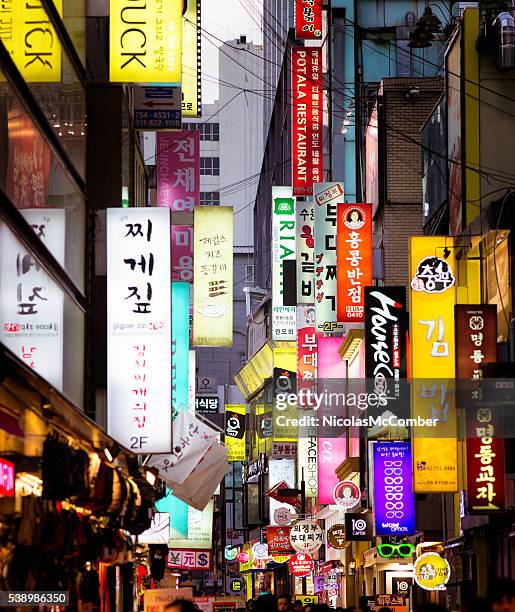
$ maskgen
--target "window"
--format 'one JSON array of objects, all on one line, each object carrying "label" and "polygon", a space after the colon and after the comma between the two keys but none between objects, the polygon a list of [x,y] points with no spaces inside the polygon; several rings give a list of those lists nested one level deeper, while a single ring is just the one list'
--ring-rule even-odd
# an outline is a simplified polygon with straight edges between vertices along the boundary
[{"label": "window", "polygon": [[250,264],[245,266],[245,281],[247,286],[252,286],[254,282],[254,266]]},{"label": "window", "polygon": [[219,191],[212,191],[210,192],[200,192],[200,205],[207,206],[220,206],[220,195]]},{"label": "window", "polygon": [[220,173],[220,161],[218,157],[200,157],[200,175],[207,175],[218,176]]},{"label": "window", "polygon": [[189,131],[198,130],[199,132],[200,140],[207,141],[219,141],[219,123],[186,123],[182,122],[182,130],[191,130]]}]

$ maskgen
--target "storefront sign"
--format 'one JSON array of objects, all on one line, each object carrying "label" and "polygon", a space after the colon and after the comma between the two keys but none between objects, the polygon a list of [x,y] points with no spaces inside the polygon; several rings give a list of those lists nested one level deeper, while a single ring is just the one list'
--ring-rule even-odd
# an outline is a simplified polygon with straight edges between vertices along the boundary
[{"label": "storefront sign", "polygon": [[[63,343],[64,293],[15,237],[7,225],[0,223],[0,341],[12,351],[23,362],[61,392],[63,389]],[[65,266],[65,210],[41,208],[43,209],[21,209],[20,212],[39,238],[52,254],[61,266]]]},{"label": "storefront sign", "polygon": [[271,459],[278,459],[293,458],[297,457],[297,443],[291,442],[272,442],[272,446]]},{"label": "storefront sign", "polygon": [[308,554],[298,553],[293,555],[290,559],[289,564],[290,571],[293,576],[300,577],[304,577],[310,575],[314,568],[314,563],[312,557]]},{"label": "storefront sign", "polygon": [[202,37],[201,18],[201,0],[182,0],[186,9],[183,13],[182,24],[182,117],[199,117],[201,114],[201,41]]},{"label": "storefront sign", "polygon": [[140,130],[161,130],[168,129],[181,130],[181,87],[161,86],[157,86],[133,86],[134,123],[134,128]]},{"label": "storefront sign", "polygon": [[322,0],[295,0],[295,39],[320,39],[322,36]]},{"label": "storefront sign", "polygon": [[317,551],[322,546],[324,539],[324,533],[321,527],[314,520],[299,520],[291,527],[290,534],[290,541],[292,548],[298,552],[311,554]]},{"label": "storefront sign", "polygon": [[[61,55],[62,51],[58,36],[40,0],[34,0],[30,2],[16,0],[0,3],[0,22],[3,26],[0,32],[0,39],[5,46],[17,68],[27,83],[53,83],[61,81]],[[58,14],[62,17],[62,0],[55,0],[54,4]]]},{"label": "storefront sign", "polygon": [[238,553],[237,553],[235,558],[239,563],[243,563],[244,564],[249,562],[250,558],[250,556],[248,552],[242,551]]},{"label": "storefront sign", "polygon": [[375,609],[378,610],[383,608],[388,609],[392,612],[407,612],[406,599],[404,595],[398,594],[375,594]]},{"label": "storefront sign", "polygon": [[[298,445],[298,482],[304,479],[305,485],[305,493],[306,497],[316,499],[318,494],[318,456],[317,433],[316,427],[309,427],[299,436]],[[304,416],[315,417],[315,411],[304,412]]]},{"label": "storefront sign", "polygon": [[[185,538],[175,537],[173,533],[169,544],[171,548],[186,548],[198,550],[212,550],[212,541],[213,511],[214,507],[213,500],[210,500],[203,510],[198,510],[188,505],[188,533]],[[172,514],[172,525],[174,520]]]},{"label": "storefront sign", "polygon": [[188,372],[189,358],[189,328],[188,324],[189,314],[190,292],[190,284],[183,282],[172,282],[172,378],[172,418],[175,419],[180,412],[188,410],[188,382],[189,376]]},{"label": "storefront sign", "polygon": [[[110,208],[106,210],[107,260],[107,321],[108,325],[107,374],[108,434],[135,453],[166,453],[171,451],[172,408],[171,403],[171,312],[170,267],[170,214],[167,209],[149,208],[134,208],[120,209]],[[187,403],[187,382],[186,378],[186,399]]]},{"label": "storefront sign", "polygon": [[232,561],[236,560],[237,555],[239,551],[239,549],[238,548],[231,545],[227,545],[225,548],[224,553],[225,560]]},{"label": "storefront sign", "polygon": [[[296,442],[298,430],[296,426],[289,423],[289,419],[293,420],[298,416],[297,407],[294,405],[288,405],[278,408],[278,397],[285,396],[296,393],[296,372],[288,369],[274,367],[273,372],[273,407],[275,416],[272,420],[273,430],[273,440],[279,442]],[[280,414],[286,421],[282,424],[277,416]],[[295,363],[293,354],[292,362]]]},{"label": "storefront sign", "polygon": [[269,555],[268,545],[266,543],[256,542],[252,547],[252,557],[255,559],[266,559]]},{"label": "storefront sign", "polygon": [[272,216],[272,340],[287,341],[295,340],[296,334],[295,324],[296,282],[295,274],[296,248],[295,203],[291,187],[272,187],[272,194],[273,205]]},{"label": "storefront sign", "polygon": [[293,194],[297,196],[313,195],[313,183],[317,183],[323,180],[323,134],[322,111],[323,90],[322,77],[322,47],[292,47],[292,95],[293,99],[292,116],[292,172]]},{"label": "storefront sign", "polygon": [[337,322],[336,302],[337,288],[337,261],[336,248],[337,204],[344,202],[344,194],[343,183],[322,183],[314,185],[314,222],[315,244],[314,254],[315,270],[315,292],[316,332],[334,333],[342,330],[343,326]]},{"label": "storefront sign", "polygon": [[246,456],[245,414],[245,404],[226,404],[225,409],[225,445],[227,449],[227,459],[229,462],[244,461]]},{"label": "storefront sign", "polygon": [[109,34],[110,46],[110,82],[168,84],[181,82],[182,22],[182,14],[183,4],[182,0],[170,0],[166,2],[159,0],[142,1],[126,0],[110,0]]},{"label": "storefront sign", "polygon": [[200,194],[200,145],[199,132],[195,130],[184,130],[176,132],[157,132],[157,207],[168,207],[173,211],[180,212],[191,212],[199,204]]},{"label": "storefront sign", "polygon": [[220,401],[218,397],[212,396],[196,396],[195,401],[195,411],[202,414],[215,414],[219,412]]},{"label": "storefront sign", "polygon": [[344,549],[348,544],[345,535],[345,525],[341,524],[336,524],[329,528],[327,532],[327,541],[332,548],[340,550]]},{"label": "storefront sign", "polygon": [[351,481],[339,481],[333,490],[333,502],[345,509],[352,509],[361,501],[361,493],[359,487]]},{"label": "storefront sign", "polygon": [[213,566],[212,561],[212,550],[206,550],[184,549],[170,548],[168,552],[167,563],[167,567],[170,569],[206,570],[211,570]]},{"label": "storefront sign", "polygon": [[0,497],[14,497],[15,493],[15,466],[12,462],[5,459],[0,458]]},{"label": "storefront sign", "polygon": [[504,442],[500,420],[490,407],[467,407],[466,412],[467,438],[466,443],[467,471],[467,494],[468,510],[470,514],[492,513],[504,510],[506,506],[505,485],[505,463]]},{"label": "storefront sign", "polygon": [[477,379],[482,378],[481,368],[484,363],[492,363],[497,362],[497,309],[495,305],[479,305],[461,304],[455,306],[456,346],[456,379]]},{"label": "storefront sign", "polygon": [[144,612],[164,612],[167,605],[179,599],[191,600],[193,596],[193,588],[174,588],[172,589],[148,589],[144,591]]},{"label": "storefront sign", "polygon": [[376,536],[407,536],[415,533],[415,504],[412,486],[412,467],[411,444],[407,442],[379,442],[374,444],[374,500]]},{"label": "storefront sign", "polygon": [[[317,337],[315,331],[315,306],[297,306],[297,391],[310,389],[314,391],[317,371]],[[299,393],[299,399],[305,395]]]},{"label": "storefront sign", "polygon": [[365,367],[366,377],[374,380],[374,393],[386,393],[390,410],[391,401],[399,398],[400,392],[399,386],[401,379],[406,378],[406,326],[407,322],[406,303],[406,291],[404,287],[365,287]]},{"label": "storefront sign", "polygon": [[292,512],[298,502],[298,498],[294,497],[291,499],[288,497],[282,497],[277,494],[279,490],[295,487],[295,467],[296,463],[295,459],[272,459],[268,461],[269,474],[268,478],[270,489],[267,493],[269,500],[269,515],[273,525],[273,518],[275,510],[285,505],[293,505]]},{"label": "storefront sign", "polygon": [[364,288],[372,283],[372,217],[371,204],[349,204],[339,203],[337,209],[337,321],[355,323],[365,321]]},{"label": "storefront sign", "polygon": [[198,206],[195,211],[194,220],[194,305],[193,344],[197,346],[232,346],[233,336],[233,208],[228,206],[213,207],[209,206],[203,207]]},{"label": "storefront sign", "polygon": [[242,593],[244,592],[245,584],[243,578],[239,578],[235,579],[232,579],[229,583],[229,589],[232,593],[237,594]]},{"label": "storefront sign", "polygon": [[[291,513],[290,509],[284,507],[280,507],[275,510],[273,515],[274,523],[281,526],[285,526],[291,524],[292,520],[296,515]],[[275,528],[270,528],[273,529]]]},{"label": "storefront sign", "polygon": [[445,590],[450,577],[451,571],[448,561],[443,557],[437,553],[433,552],[429,552],[423,554],[416,559],[413,569],[414,573],[414,578],[417,585],[423,589],[432,591],[437,590]]},{"label": "storefront sign", "polygon": [[321,336],[317,338],[317,347],[318,357],[317,361],[318,373],[318,379],[334,379],[344,381],[347,373],[347,362],[343,360],[338,351],[343,342],[343,338],[338,336],[332,336],[323,337]]},{"label": "storefront sign", "polygon": [[373,537],[373,528],[372,513],[368,511],[361,513],[345,513],[345,536],[347,541],[371,541]]},{"label": "storefront sign", "polygon": [[309,198],[303,202],[297,200],[296,209],[296,225],[297,273],[296,285],[297,287],[297,304],[314,304],[314,211],[312,198]]},{"label": "storefront sign", "polygon": [[333,492],[339,481],[335,471],[338,466],[346,459],[347,453],[347,442],[346,438],[324,438],[318,437],[318,500],[320,504],[335,504]]},{"label": "storefront sign", "polygon": [[171,225],[171,245],[172,267],[172,281],[176,281],[193,282],[193,227],[185,225]]},{"label": "storefront sign", "polygon": [[413,435],[414,491],[418,493],[453,492],[458,490],[456,422],[453,382],[455,375],[455,348],[454,309],[456,301],[456,260],[453,237],[440,237],[416,236],[410,238],[410,320],[412,396],[412,417],[438,419],[437,425],[430,429],[415,428]]}]

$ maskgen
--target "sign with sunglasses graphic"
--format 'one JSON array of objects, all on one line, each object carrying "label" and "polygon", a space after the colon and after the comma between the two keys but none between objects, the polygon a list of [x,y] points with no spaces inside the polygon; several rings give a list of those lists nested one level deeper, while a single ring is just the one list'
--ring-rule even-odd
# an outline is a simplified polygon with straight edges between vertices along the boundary
[{"label": "sign with sunglasses graphic", "polygon": [[387,558],[402,557],[402,558],[411,556],[414,553],[415,549],[414,545],[410,543],[402,543],[400,544],[379,544],[377,547],[377,551],[380,557]]},{"label": "sign with sunglasses graphic", "polygon": [[411,446],[409,442],[386,442],[374,444],[374,491],[376,536],[403,536],[415,534],[415,508],[412,481],[412,465]]}]

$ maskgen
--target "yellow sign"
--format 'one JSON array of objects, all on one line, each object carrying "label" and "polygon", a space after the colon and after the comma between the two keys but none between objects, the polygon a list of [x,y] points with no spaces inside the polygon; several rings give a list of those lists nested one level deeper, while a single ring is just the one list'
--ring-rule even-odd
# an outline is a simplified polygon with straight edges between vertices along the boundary
[{"label": "yellow sign", "polygon": [[194,213],[194,287],[193,344],[197,346],[232,346],[233,338],[233,208],[228,206],[212,207],[196,206]]},{"label": "yellow sign", "polygon": [[453,382],[455,371],[455,351],[454,306],[456,301],[457,270],[453,238],[448,237],[417,237],[410,238],[410,334],[411,340],[412,418],[430,419],[433,424],[413,428],[414,491],[418,493],[441,492],[453,492],[458,490],[457,450],[455,397]]},{"label": "yellow sign", "polygon": [[414,567],[414,579],[418,586],[425,590],[445,590],[450,577],[451,570],[448,561],[437,553],[433,552],[429,552],[421,555],[415,562]]},{"label": "yellow sign", "polygon": [[[59,82],[61,78],[61,44],[53,26],[40,0],[34,0],[30,2],[19,0],[6,0],[0,4],[0,39],[10,54],[13,61],[26,82]],[[54,4],[58,13],[62,16],[62,0],[54,0]]]},{"label": "yellow sign", "polygon": [[302,595],[296,594],[295,597],[295,601],[299,600],[302,602],[302,606],[318,604],[319,599],[318,595]]},{"label": "yellow sign", "polygon": [[246,457],[245,413],[245,404],[225,404],[225,444],[227,451],[227,461],[232,462],[238,462],[245,461]]},{"label": "yellow sign", "polygon": [[187,10],[183,16],[182,37],[182,117],[199,117],[201,114],[201,74],[200,70],[201,56],[201,29],[200,24],[201,0],[186,0],[187,6]]},{"label": "yellow sign", "polygon": [[182,0],[110,0],[110,81],[132,83],[181,83],[182,52]]}]

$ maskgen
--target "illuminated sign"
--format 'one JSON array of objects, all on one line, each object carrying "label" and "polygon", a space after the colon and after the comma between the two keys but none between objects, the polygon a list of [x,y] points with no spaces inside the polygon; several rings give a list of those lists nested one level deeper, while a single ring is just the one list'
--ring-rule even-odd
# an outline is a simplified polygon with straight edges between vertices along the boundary
[{"label": "illuminated sign", "polygon": [[4,459],[0,458],[0,497],[14,497],[15,493],[15,467],[14,463]]},{"label": "illuminated sign", "polygon": [[270,554],[289,554],[294,552],[290,542],[290,526],[267,526],[267,535],[268,549]]},{"label": "illuminated sign", "polygon": [[183,282],[172,282],[172,374],[171,378],[172,384],[172,415],[175,420],[177,413],[188,410],[188,382],[189,346],[189,325],[188,327],[189,312],[190,284]]},{"label": "illuminated sign", "polygon": [[345,538],[347,542],[354,541],[371,541],[373,537],[373,531],[372,512],[353,513],[345,512]]},{"label": "illuminated sign", "polygon": [[412,486],[412,460],[410,442],[379,442],[374,444],[374,501],[376,532],[376,536],[403,536],[415,534],[415,503]]},{"label": "illuminated sign", "polygon": [[182,117],[200,117],[201,111],[201,0],[184,0],[187,5],[187,9],[182,19]]},{"label": "illuminated sign", "polygon": [[[295,459],[270,459],[268,463],[269,474],[268,481],[270,489],[267,493],[269,500],[269,515],[271,518],[271,525],[275,522],[273,519],[276,509],[283,507],[287,504],[291,506],[292,504],[296,503],[297,499],[290,500],[288,497],[277,497],[278,490],[295,487],[295,469],[296,463]],[[293,512],[294,508],[289,509]]]},{"label": "illuminated sign", "polygon": [[339,506],[346,509],[351,509],[359,503],[361,499],[361,493],[359,487],[351,481],[339,481],[333,489],[333,502]]},{"label": "illuminated sign", "polygon": [[227,449],[227,461],[231,462],[244,461],[246,457],[245,413],[245,404],[225,404],[225,445]]},{"label": "illuminated sign", "polygon": [[297,201],[296,210],[296,225],[297,277],[296,281],[297,291],[297,304],[314,304],[314,211],[312,197],[305,202]]},{"label": "illuminated sign", "polygon": [[201,550],[180,548],[169,548],[167,560],[167,568],[172,569],[205,570],[212,570],[212,549]]},{"label": "illuminated sign", "polygon": [[315,521],[308,519],[300,520],[294,523],[290,530],[290,541],[292,548],[298,552],[307,553],[311,554],[317,551],[322,545],[324,541],[324,533],[321,527]]},{"label": "illuminated sign", "polygon": [[199,207],[194,212],[194,299],[193,344],[197,346],[232,346],[233,336],[233,208],[228,206],[210,207]]},{"label": "illuminated sign", "polygon": [[[318,456],[317,433],[316,427],[305,427],[302,434],[298,440],[298,451],[297,455],[298,467],[298,482],[302,481],[302,474],[305,482],[305,494],[307,498],[312,498],[316,499],[318,495]],[[315,417],[315,411],[307,411],[302,414],[309,416]]]},{"label": "illuminated sign", "polygon": [[482,305],[460,304],[455,306],[456,346],[456,379],[478,379],[482,377],[481,366],[485,363],[497,363],[497,309],[495,305]]},{"label": "illuminated sign", "polygon": [[295,38],[300,39],[322,39],[322,0],[295,0]]},{"label": "illuminated sign", "polygon": [[314,568],[314,562],[312,558],[309,554],[301,553],[297,553],[290,558],[289,564],[289,568],[292,575],[298,577],[304,577],[310,575]]},{"label": "illuminated sign", "polygon": [[176,281],[193,282],[193,227],[185,225],[171,225],[171,244],[172,266],[172,280]]},{"label": "illuminated sign", "polygon": [[[61,82],[61,44],[54,28],[40,0],[34,0],[30,2],[17,0],[0,3],[0,22],[3,26],[0,30],[0,39],[5,46],[16,66],[26,82]],[[54,0],[55,9],[62,17],[62,0]]]},{"label": "illuminated sign", "polygon": [[171,451],[171,312],[170,267],[170,214],[168,210],[155,208],[110,208],[106,210],[107,260],[107,323],[108,327],[107,372],[108,433],[122,445],[137,453],[166,453]]},{"label": "illuminated sign", "polygon": [[348,544],[345,535],[345,525],[339,524],[335,524],[327,530],[327,541],[330,546],[335,549],[340,550],[344,549]]},{"label": "illuminated sign", "polygon": [[416,559],[413,569],[413,574],[416,584],[423,589],[432,591],[437,590],[445,590],[450,577],[451,571],[448,561],[443,557],[437,553],[433,552],[429,552],[423,554]]},{"label": "illuminated sign", "polygon": [[292,173],[293,195],[298,196],[313,195],[313,183],[317,183],[323,180],[323,138],[322,105],[323,95],[322,72],[322,49],[318,47],[292,47]]},{"label": "illuminated sign", "polygon": [[203,510],[198,510],[188,505],[188,532],[186,537],[184,538],[172,534],[170,541],[170,548],[186,548],[198,550],[212,550],[212,544],[213,508],[215,507],[211,499]]},{"label": "illuminated sign", "polygon": [[110,48],[110,82],[163,84],[181,83],[182,45],[182,18],[183,0],[110,0],[109,32]]}]

